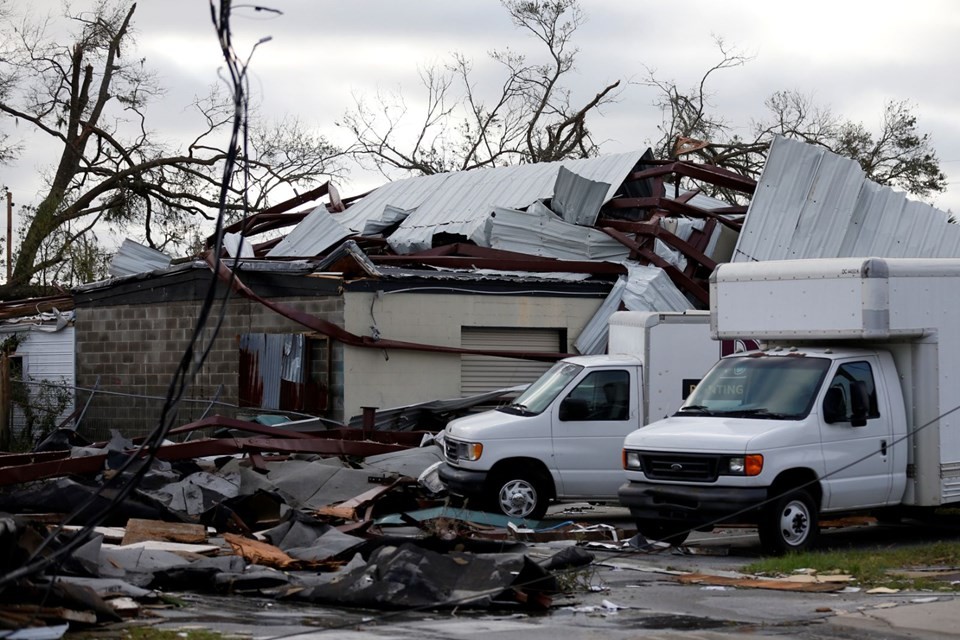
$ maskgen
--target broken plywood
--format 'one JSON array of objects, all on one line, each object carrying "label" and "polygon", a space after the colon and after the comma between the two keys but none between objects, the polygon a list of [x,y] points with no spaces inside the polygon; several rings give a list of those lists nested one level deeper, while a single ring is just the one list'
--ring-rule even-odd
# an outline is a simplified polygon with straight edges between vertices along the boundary
[{"label": "broken plywood", "polygon": [[207,541],[206,528],[201,524],[177,523],[132,518],[127,521],[126,528],[121,544],[126,545],[148,541],[163,541],[190,544],[202,544]]}]

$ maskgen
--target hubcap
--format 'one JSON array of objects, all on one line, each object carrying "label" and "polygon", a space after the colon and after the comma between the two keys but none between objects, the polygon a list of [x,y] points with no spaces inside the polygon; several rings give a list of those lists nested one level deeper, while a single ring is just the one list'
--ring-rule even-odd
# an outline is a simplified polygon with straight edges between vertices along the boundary
[{"label": "hubcap", "polygon": [[806,506],[802,501],[794,500],[786,504],[780,516],[780,530],[784,540],[788,545],[793,547],[801,545],[808,536],[810,528],[810,515]]},{"label": "hubcap", "polygon": [[499,500],[502,510],[506,515],[514,517],[525,517],[533,511],[537,503],[537,493],[534,487],[528,482],[524,480],[511,480],[503,485],[499,494]]}]

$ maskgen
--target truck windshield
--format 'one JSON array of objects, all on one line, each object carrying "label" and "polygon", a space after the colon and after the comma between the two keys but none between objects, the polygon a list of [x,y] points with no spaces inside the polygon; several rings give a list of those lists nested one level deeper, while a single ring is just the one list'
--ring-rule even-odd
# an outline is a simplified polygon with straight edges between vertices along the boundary
[{"label": "truck windshield", "polygon": [[762,355],[727,358],[717,363],[700,382],[676,415],[696,415],[791,420],[804,418],[810,411],[831,361],[825,358]]},{"label": "truck windshield", "polygon": [[564,362],[558,362],[533,383],[510,405],[498,408],[501,411],[523,415],[532,415],[542,413],[569,383],[584,367]]}]

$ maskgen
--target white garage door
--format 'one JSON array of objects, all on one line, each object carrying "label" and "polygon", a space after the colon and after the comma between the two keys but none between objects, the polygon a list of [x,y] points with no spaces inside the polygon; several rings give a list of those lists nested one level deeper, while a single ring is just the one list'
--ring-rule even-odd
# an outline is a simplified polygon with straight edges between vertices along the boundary
[{"label": "white garage door", "polygon": [[[465,397],[516,385],[532,382],[551,366],[553,362],[543,362],[527,360],[463,354],[461,364],[461,395]],[[553,353],[566,351],[561,341],[561,329],[461,327],[461,345],[465,348],[491,350],[526,351]]]}]

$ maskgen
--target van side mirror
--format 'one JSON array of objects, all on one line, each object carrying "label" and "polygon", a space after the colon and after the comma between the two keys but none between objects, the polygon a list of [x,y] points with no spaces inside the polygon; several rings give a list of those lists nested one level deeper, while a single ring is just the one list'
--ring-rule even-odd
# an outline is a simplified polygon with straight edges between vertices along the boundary
[{"label": "van side mirror", "polygon": [[853,427],[861,427],[867,424],[869,401],[865,382],[858,380],[853,382],[850,387],[851,391],[851,400],[852,408],[850,420]]},{"label": "van side mirror", "polygon": [[847,421],[847,414],[846,403],[842,388],[838,387],[831,387],[826,392],[823,403],[823,416],[826,423],[830,424]]},{"label": "van side mirror", "polygon": [[560,421],[577,421],[586,420],[589,416],[589,408],[585,400],[566,397],[561,401],[558,412],[558,417]]}]

